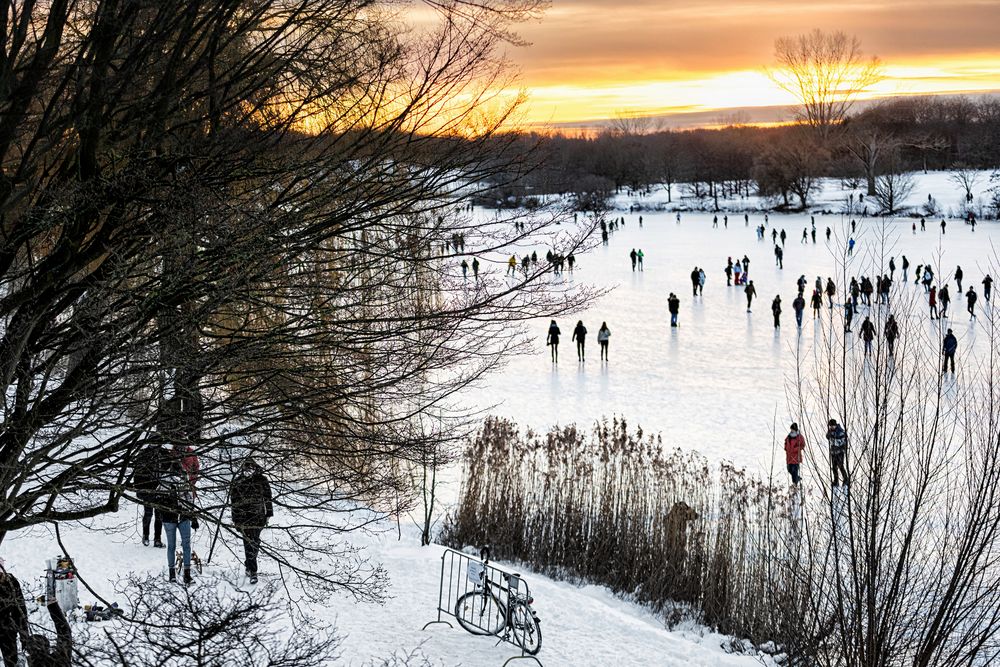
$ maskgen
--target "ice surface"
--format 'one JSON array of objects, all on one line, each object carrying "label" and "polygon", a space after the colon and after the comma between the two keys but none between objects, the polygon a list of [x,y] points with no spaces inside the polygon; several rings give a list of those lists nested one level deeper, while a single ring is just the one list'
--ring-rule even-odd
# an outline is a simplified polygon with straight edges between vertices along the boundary
[{"label": "ice surface", "polygon": [[[661,189],[651,197],[618,196],[612,217],[625,217],[626,225],[611,235],[609,244],[578,258],[575,273],[565,272],[565,279],[616,289],[576,316],[558,318],[562,334],[559,366],[552,365],[545,343],[548,320],[538,320],[529,329],[538,336],[535,353],[515,359],[465,398],[476,406],[499,404],[493,412],[538,430],[572,422],[588,426],[600,417],[618,415],[649,432],[662,432],[667,445],[698,450],[714,461],[727,459],[756,472],[769,470],[773,461],[783,464],[780,446],[789,421],[799,418],[787,409],[786,380],[793,367],[793,351],[798,340],[792,307],[799,275],[807,277],[807,302],[817,275],[833,277],[850,235],[850,216],[816,213],[817,243],[800,244],[803,228],[810,227],[810,214],[770,214],[765,240],[758,241],[754,228],[764,221],[764,213],[751,212],[749,225],[744,225],[743,212],[731,213],[727,230],[720,211],[718,228],[712,228],[712,213],[683,211],[679,225],[672,210],[628,213],[629,204],[665,204],[665,194]],[[894,290],[901,289],[901,254],[911,261],[906,297],[922,298],[923,288],[913,285],[916,266],[930,261],[938,278],[947,279],[958,264],[963,267],[965,290],[972,284],[980,295],[979,308],[986,306],[980,282],[987,271],[998,278],[995,253],[1000,227],[995,221],[980,221],[975,230],[960,220],[949,218],[944,236],[939,227],[940,218],[928,219],[924,233],[910,217],[859,219],[851,275],[875,277],[875,269],[894,255],[897,266]],[[944,206],[958,210],[961,194],[945,173],[920,174],[910,200],[916,206],[931,194]],[[959,366],[973,345],[978,327],[965,316],[965,301],[951,281],[950,322],[959,340]],[[750,258],[750,274],[758,295],[748,315],[743,288],[727,287],[723,271],[727,257],[740,258],[745,254]],[[823,318],[814,323],[808,305],[801,337],[807,348],[831,322],[824,298]],[[846,193],[830,182],[813,210],[834,209],[846,201]],[[571,333],[579,318],[588,329],[586,363],[578,363]],[[773,227],[787,232],[783,270],[776,267],[770,233]],[[609,364],[600,363],[596,336],[603,320],[611,330]],[[679,329],[670,329],[666,300],[671,290],[681,298]],[[690,274],[694,266],[703,267],[707,276],[703,297],[692,298]],[[919,311],[911,326],[925,327],[931,344],[940,345],[939,328]],[[782,297],[782,327],[774,330],[770,306],[776,293]],[[632,272],[629,253],[633,247],[645,253],[644,272]],[[753,198],[728,204],[752,209],[762,203]],[[675,206],[690,207],[693,202],[678,199],[675,186]],[[843,304],[845,285],[837,281],[839,303]],[[830,244],[824,239],[827,225],[834,231]],[[855,319],[855,333],[864,315],[863,310]],[[984,174],[978,191],[989,185]]]}]

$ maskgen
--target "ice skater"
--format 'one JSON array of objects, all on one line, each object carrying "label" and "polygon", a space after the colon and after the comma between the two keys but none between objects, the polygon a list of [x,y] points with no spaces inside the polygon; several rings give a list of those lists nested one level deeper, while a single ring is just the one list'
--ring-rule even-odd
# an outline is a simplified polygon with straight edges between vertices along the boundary
[{"label": "ice skater", "polygon": [[803,457],[802,453],[805,447],[805,440],[799,431],[797,423],[793,422],[790,426],[790,430],[784,441],[784,448],[786,455],[786,466],[792,480],[792,485],[798,485],[801,479],[799,472]]},{"label": "ice skater", "polygon": [[837,423],[836,419],[829,419],[827,437],[829,448],[831,466],[833,479],[832,486],[836,487],[840,486],[840,480],[842,477],[844,485],[849,485],[849,479],[846,464],[848,438],[845,429]]},{"label": "ice skater", "polygon": [[864,343],[864,352],[865,356],[869,356],[872,349],[872,343],[875,337],[875,327],[868,316],[866,315],[865,319],[862,324],[860,331],[861,337]]},{"label": "ice skater", "polygon": [[643,272],[643,268],[644,254],[641,248],[639,248],[636,254],[638,262],[638,268],[639,272]]},{"label": "ice skater", "polygon": [[899,328],[896,320],[894,314],[890,314],[886,322],[884,329],[884,335],[886,340],[889,356],[894,354],[895,343],[899,335]]},{"label": "ice skater", "polygon": [[600,356],[602,361],[608,361],[608,354],[609,340],[611,333],[606,323],[607,322],[602,322],[601,328],[599,330],[597,339],[600,347]]},{"label": "ice skater", "polygon": [[555,320],[551,320],[550,326],[548,330],[546,345],[551,348],[551,357],[554,364],[558,364],[558,351],[559,339],[561,332]]},{"label": "ice skater", "polygon": [[957,351],[957,347],[958,343],[952,329],[948,329],[943,341],[943,349],[944,361],[942,373],[947,373],[950,362],[952,375],[955,373],[955,355]]},{"label": "ice skater", "polygon": [[834,306],[834,298],[836,294],[836,286],[832,278],[828,278],[827,281],[825,291],[828,298],[829,303],[829,307],[831,310]]},{"label": "ice skater", "polygon": [[756,296],[756,292],[753,281],[750,280],[744,290],[747,300],[747,312],[751,314],[751,307],[754,296]]},{"label": "ice skater", "polygon": [[637,253],[634,247],[629,254],[631,261],[632,271],[635,272],[637,265]]},{"label": "ice skater", "polygon": [[668,310],[671,316],[671,327],[675,329],[678,325],[679,307],[679,299],[675,294],[671,292],[668,298]]},{"label": "ice skater", "polygon": [[776,295],[772,303],[771,307],[774,320],[774,328],[776,329],[780,328],[781,301],[780,295]]},{"label": "ice skater", "polygon": [[938,292],[938,298],[941,308],[939,319],[947,319],[947,314],[950,301],[950,295],[948,285],[946,284],[942,286]]},{"label": "ice skater", "polygon": [[693,296],[698,296],[699,282],[699,276],[700,276],[698,267],[694,267],[690,275],[692,286]]},{"label": "ice skater", "polygon": [[587,330],[580,319],[577,324],[572,334],[571,341],[575,341],[578,355],[578,361],[583,362],[585,361],[585,339],[587,334]]},{"label": "ice skater", "polygon": [[798,329],[802,327],[803,314],[806,304],[802,294],[801,290],[794,300],[792,305]]},{"label": "ice skater", "polygon": [[975,305],[977,301],[978,296],[973,287],[970,286],[970,288],[966,294],[967,302],[967,310],[970,315],[970,319],[976,318],[975,311]]},{"label": "ice skater", "polygon": [[811,297],[811,306],[814,312],[814,319],[819,318],[819,314],[822,303],[822,297],[820,291],[814,289],[813,293]]},{"label": "ice skater", "polygon": [[955,272],[954,276],[958,289],[959,294],[963,293],[963,288],[962,283],[964,275],[960,265],[958,265]]},{"label": "ice skater", "polygon": [[937,306],[937,290],[936,286],[932,286],[929,292],[929,305],[930,319],[933,320],[940,319]]},{"label": "ice skater", "polygon": [[984,289],[984,298],[987,302],[991,300],[991,290],[993,279],[988,273],[982,281]]}]

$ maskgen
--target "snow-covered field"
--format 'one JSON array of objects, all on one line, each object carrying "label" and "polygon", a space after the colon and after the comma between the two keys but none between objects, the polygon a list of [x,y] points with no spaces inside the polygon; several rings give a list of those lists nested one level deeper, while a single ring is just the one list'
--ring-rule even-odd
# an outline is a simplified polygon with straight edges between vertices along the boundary
[{"label": "snow-covered field", "polygon": [[[348,595],[332,597],[311,609],[317,618],[334,624],[343,638],[338,665],[358,666],[381,665],[384,659],[413,652],[433,665],[498,666],[519,652],[510,645],[496,646],[496,639],[472,636],[457,626],[434,625],[422,631],[424,624],[437,618],[438,584],[443,548],[438,546],[420,547],[417,534],[403,525],[402,538],[397,540],[396,524],[379,526],[386,531],[378,535],[351,535],[353,545],[366,547],[370,556],[384,565],[391,579],[390,597],[383,605],[357,603]],[[521,570],[531,587],[536,610],[542,620],[543,644],[539,657],[546,666],[664,665],[747,666],[762,664],[754,656],[727,654],[722,647],[729,639],[692,626],[670,632],[660,619],[636,605],[618,599],[605,589],[561,583]],[[79,524],[64,524],[60,533],[84,579],[108,600],[124,602],[115,591],[115,582],[131,573],[166,573],[164,550],[139,544],[134,506],[126,505],[119,513],[102,518],[89,526],[111,530],[97,532]],[[53,533],[45,528],[36,528],[5,540],[0,550],[9,570],[20,576],[26,593],[39,594],[43,583],[34,574],[41,575],[44,559],[61,553]],[[213,560],[211,572],[196,580],[195,586],[229,586],[225,579],[237,578],[243,567],[231,551],[241,548],[235,543],[223,544],[221,554]],[[195,531],[193,550],[206,557],[211,539],[209,531]],[[274,563],[262,560],[262,577],[274,577]],[[32,612],[32,622],[48,625],[42,611]],[[84,604],[96,601],[81,585],[80,601]],[[88,625],[93,630],[116,621]]]},{"label": "snow-covered field", "polygon": [[[747,226],[742,211],[763,205],[757,198],[724,203],[742,212],[731,214],[727,229],[720,211],[718,229],[712,226],[713,213],[683,211],[679,225],[673,209],[692,207],[675,186],[674,204],[668,206],[662,189],[643,199],[621,194],[611,215],[625,218],[625,226],[611,235],[608,245],[578,259],[576,270],[563,278],[615,289],[578,315],[558,320],[562,335],[559,366],[552,365],[545,343],[548,321],[536,321],[531,328],[537,335],[536,353],[515,359],[466,399],[536,430],[573,422],[586,426],[603,416],[619,415],[650,432],[662,432],[668,445],[698,450],[714,462],[725,458],[756,473],[771,469],[772,457],[783,465],[778,445],[791,418],[786,402],[786,384],[796,344],[813,342],[830,323],[825,305],[823,319],[813,322],[808,309],[800,340],[791,307],[800,274],[808,278],[807,299],[817,276],[834,276],[850,233],[850,216],[816,213],[817,243],[799,243],[812,214],[770,214],[765,241],[757,240],[754,228],[764,222],[764,213],[752,212]],[[854,256],[848,274],[872,276],[893,255],[899,268],[903,254],[911,261],[908,294],[922,295],[922,288],[913,284],[916,266],[930,261],[938,277],[948,280],[958,264],[964,269],[966,291],[971,284],[980,294],[979,307],[986,306],[980,281],[987,272],[1000,277],[994,247],[1000,244],[1000,224],[982,220],[975,228],[951,218],[942,236],[938,218],[928,220],[926,231],[910,231],[915,218],[858,218]],[[916,208],[931,194],[944,208],[960,206],[961,193],[946,173],[915,174],[916,185],[908,201]],[[950,322],[959,340],[959,364],[982,328],[965,316],[965,301],[951,282]],[[750,258],[750,276],[759,294],[749,315],[742,288],[727,287],[723,271],[728,257],[741,258],[745,254]],[[812,211],[840,210],[849,195],[834,182],[827,182]],[[571,334],[578,318],[588,329],[586,363],[578,363]],[[612,332],[608,364],[600,363],[596,334],[604,320]],[[787,230],[783,270],[775,266],[771,229]],[[679,329],[670,329],[666,300],[671,290],[681,298]],[[708,274],[703,296],[692,298],[690,273],[697,265]],[[782,328],[774,330],[770,306],[776,293],[783,299]],[[923,317],[903,326],[925,327],[933,342],[942,339],[936,324]],[[631,248],[644,250],[644,272],[632,272],[629,255]],[[629,213],[632,203],[665,209]],[[984,197],[989,174],[982,175],[976,197]],[[825,242],[825,227],[833,228],[832,242]],[[897,268],[894,289],[899,289],[901,269]],[[855,322],[855,332],[864,314],[863,310]]]}]

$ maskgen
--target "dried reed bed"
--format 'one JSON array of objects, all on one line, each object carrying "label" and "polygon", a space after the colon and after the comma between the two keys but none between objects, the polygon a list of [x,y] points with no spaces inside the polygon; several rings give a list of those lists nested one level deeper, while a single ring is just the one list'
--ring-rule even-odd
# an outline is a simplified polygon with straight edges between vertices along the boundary
[{"label": "dried reed bed", "polygon": [[661,439],[632,429],[622,420],[602,421],[587,433],[572,425],[545,433],[521,432],[514,422],[489,417],[467,445],[460,503],[444,525],[441,540],[454,547],[489,543],[498,557],[518,561],[556,578],[599,584],[664,613],[674,621],[690,617],[726,633],[753,640],[795,641],[794,619],[805,603],[793,576],[798,556],[790,513],[796,511],[786,490],[770,486],[725,463],[715,470],[698,454],[665,448]]}]

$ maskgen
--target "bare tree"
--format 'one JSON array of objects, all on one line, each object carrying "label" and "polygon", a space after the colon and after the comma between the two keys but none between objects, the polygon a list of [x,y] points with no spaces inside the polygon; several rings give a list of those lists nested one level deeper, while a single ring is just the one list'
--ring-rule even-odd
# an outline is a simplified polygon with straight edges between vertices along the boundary
[{"label": "bare tree", "polygon": [[968,204],[972,202],[974,198],[974,194],[973,190],[982,179],[982,173],[978,170],[974,169],[963,163],[957,163],[952,166],[949,180],[959,186],[962,190],[965,203]]},{"label": "bare tree", "polygon": [[866,126],[853,128],[846,142],[847,149],[857,160],[861,165],[864,172],[867,186],[867,195],[876,196],[876,178],[883,160],[897,151],[900,146],[900,142],[895,136],[876,126]]},{"label": "bare tree", "polygon": [[883,69],[878,57],[865,57],[859,40],[840,31],[829,33],[816,29],[809,33],[793,37],[781,37],[775,43],[775,57],[778,68],[768,71],[773,81],[797,98],[802,105],[801,120],[817,130],[825,140],[833,128],[843,123],[860,95],[883,79]]},{"label": "bare tree", "polygon": [[[384,592],[385,572],[343,543],[344,532],[364,526],[375,516],[397,516],[415,501],[405,471],[462,436],[470,416],[450,400],[504,358],[528,345],[518,323],[580,307],[587,294],[550,281],[542,268],[511,280],[503,277],[502,260],[526,238],[565,254],[583,249],[588,228],[555,235],[565,212],[551,208],[480,222],[462,209],[481,183],[506,183],[535,167],[531,147],[500,130],[518,104],[502,105],[494,93],[509,77],[497,54],[516,22],[544,4],[532,1],[428,2],[438,18],[419,30],[405,30],[372,2],[357,0],[135,3],[66,1],[4,5],[5,55],[0,65],[0,357],[3,398],[0,438],[0,541],[31,525],[98,517],[137,497],[131,483],[135,454],[150,443],[166,443],[174,456],[201,456],[197,514],[231,540],[237,539],[225,503],[235,467],[251,455],[269,472],[277,513],[262,550],[292,577],[308,578],[317,597],[339,589],[370,600]],[[464,280],[457,265],[471,254],[484,260],[479,280]],[[411,427],[426,414],[438,422],[432,433]],[[365,516],[348,511],[353,502],[373,510]]]},{"label": "bare tree", "polygon": [[906,172],[889,171],[880,175],[876,179],[875,196],[880,208],[880,212],[884,215],[893,215],[900,211],[907,197],[912,193],[915,183],[911,174]]}]

